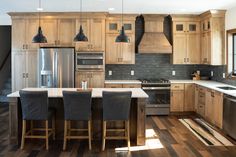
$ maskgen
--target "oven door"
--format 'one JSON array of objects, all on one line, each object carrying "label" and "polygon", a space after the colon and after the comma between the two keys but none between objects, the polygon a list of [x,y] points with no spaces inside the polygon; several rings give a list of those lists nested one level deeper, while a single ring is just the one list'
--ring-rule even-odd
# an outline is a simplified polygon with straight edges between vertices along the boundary
[{"label": "oven door", "polygon": [[146,115],[168,115],[170,111],[170,87],[142,87],[144,91],[148,94],[149,97],[147,101],[146,108]]},{"label": "oven door", "polygon": [[91,69],[89,70],[96,69],[103,69],[104,65],[103,67],[103,54],[79,54],[81,53],[77,54],[76,61],[76,69],[79,70],[84,70]]}]

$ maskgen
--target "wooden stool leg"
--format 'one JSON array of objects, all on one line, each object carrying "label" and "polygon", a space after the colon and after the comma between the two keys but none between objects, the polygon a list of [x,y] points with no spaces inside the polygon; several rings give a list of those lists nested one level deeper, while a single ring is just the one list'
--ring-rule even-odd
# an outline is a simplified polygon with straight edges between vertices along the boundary
[{"label": "wooden stool leg", "polygon": [[[69,136],[71,135],[71,121],[67,121],[68,128],[67,126],[68,129],[67,130],[68,137]],[[67,140],[70,141],[70,139]]]},{"label": "wooden stool leg", "polygon": [[45,123],[46,125],[46,150],[50,149],[49,148],[49,138],[48,133],[49,135],[48,128],[48,121],[47,119]]},{"label": "wooden stool leg", "polygon": [[52,130],[53,136],[53,140],[55,140],[55,114],[52,119]]},{"label": "wooden stool leg", "polygon": [[23,120],[22,129],[22,136],[21,145],[21,149],[23,149],[24,148],[25,140],[26,126],[26,120]]},{"label": "wooden stool leg", "polygon": [[65,120],[64,123],[64,137],[63,150],[67,149],[66,148],[67,136],[67,120]]},{"label": "wooden stool leg", "polygon": [[126,126],[127,138],[128,150],[130,150],[130,132],[129,121],[130,120],[126,121]]},{"label": "wooden stool leg", "polygon": [[92,148],[91,141],[91,121],[89,119],[88,124],[88,128],[89,142],[89,150],[93,149]]},{"label": "wooden stool leg", "polygon": [[31,120],[30,123],[30,127],[31,135],[33,135],[33,120]]},{"label": "wooden stool leg", "polygon": [[103,133],[102,146],[102,151],[106,150],[105,149],[105,145],[106,135],[106,121],[103,121]]}]

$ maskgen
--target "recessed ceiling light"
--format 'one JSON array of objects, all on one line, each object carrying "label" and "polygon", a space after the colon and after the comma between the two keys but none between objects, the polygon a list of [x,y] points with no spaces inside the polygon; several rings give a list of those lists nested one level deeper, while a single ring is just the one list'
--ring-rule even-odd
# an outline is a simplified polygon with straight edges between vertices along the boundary
[{"label": "recessed ceiling light", "polygon": [[43,11],[43,8],[37,8],[37,11]]},{"label": "recessed ceiling light", "polygon": [[109,11],[114,11],[116,9],[114,8],[108,8]]},{"label": "recessed ceiling light", "polygon": [[188,10],[183,8],[179,10],[182,12],[184,12]]}]

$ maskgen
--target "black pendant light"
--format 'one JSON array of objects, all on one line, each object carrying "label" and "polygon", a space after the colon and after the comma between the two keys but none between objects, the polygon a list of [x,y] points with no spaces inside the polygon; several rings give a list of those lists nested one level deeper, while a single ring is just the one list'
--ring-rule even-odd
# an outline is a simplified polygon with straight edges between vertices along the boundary
[{"label": "black pendant light", "polygon": [[124,9],[123,4],[123,0],[122,1],[122,27],[120,31],[120,33],[117,37],[115,42],[120,43],[128,43],[129,42],[129,38],[128,37],[125,33],[125,31],[123,23],[123,7]]},{"label": "black pendant light", "polygon": [[33,37],[32,42],[33,43],[47,43],[47,39],[46,38],[43,34],[41,26],[41,17],[40,13],[41,9],[41,0],[39,0],[39,8],[38,9],[39,21],[38,34],[37,32],[36,36]]},{"label": "black pendant light", "polygon": [[80,26],[79,33],[75,36],[74,41],[75,42],[87,42],[88,40],[88,39],[85,35],[83,31],[82,24],[82,0],[80,0]]}]

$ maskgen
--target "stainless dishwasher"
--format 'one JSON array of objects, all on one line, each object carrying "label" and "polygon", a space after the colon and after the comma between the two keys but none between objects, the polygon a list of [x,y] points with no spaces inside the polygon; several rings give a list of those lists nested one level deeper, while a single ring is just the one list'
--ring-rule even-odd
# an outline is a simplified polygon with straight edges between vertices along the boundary
[{"label": "stainless dishwasher", "polygon": [[224,97],[223,114],[223,128],[224,132],[234,139],[236,139],[236,98],[231,96],[225,95]]}]

